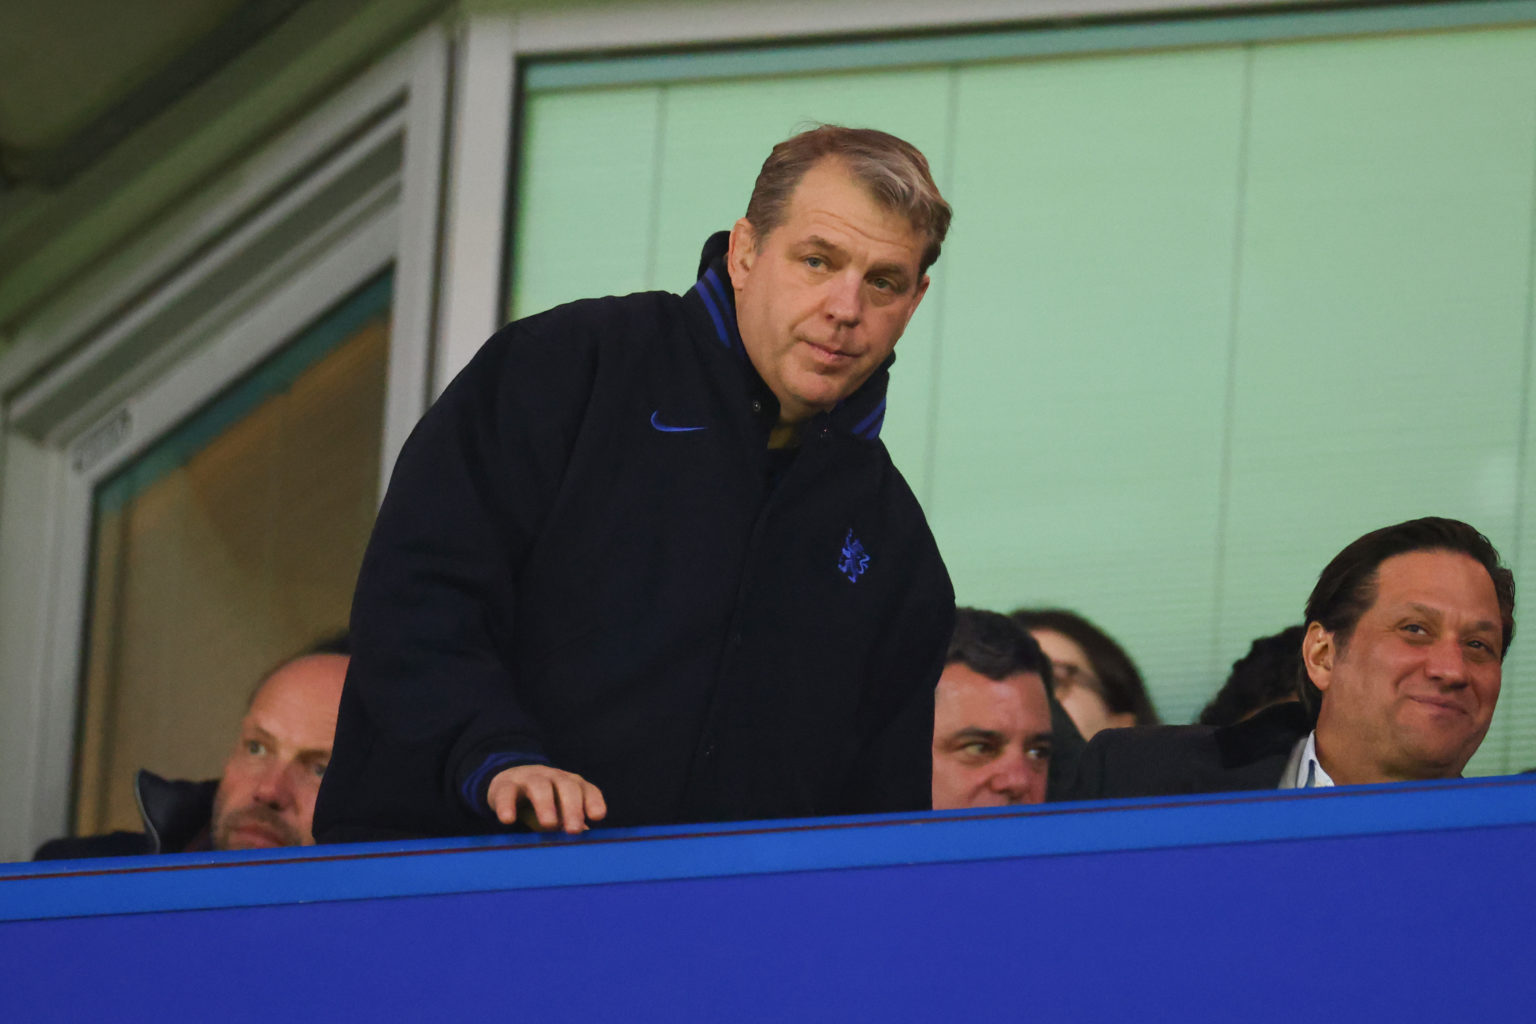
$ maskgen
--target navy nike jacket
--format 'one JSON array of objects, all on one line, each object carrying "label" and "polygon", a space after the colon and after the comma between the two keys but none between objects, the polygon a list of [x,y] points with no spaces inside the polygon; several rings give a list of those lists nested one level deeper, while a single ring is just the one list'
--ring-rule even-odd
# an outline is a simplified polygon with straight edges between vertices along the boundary
[{"label": "navy nike jacket", "polygon": [[500,829],[484,805],[489,779],[508,765],[544,761],[586,777],[605,793],[609,826],[918,809],[929,806],[932,695],[953,623],[953,589],[920,507],[879,440],[889,363],[838,408],[808,423],[800,451],[781,473],[770,466],[767,439],[778,405],[742,350],[725,264],[717,259],[688,294],[647,293],[577,302],[513,323],[490,339],[418,424],[397,462],[358,580],[351,621],[354,648],[333,753],[316,808],[315,832],[324,841],[394,836],[463,834]]}]

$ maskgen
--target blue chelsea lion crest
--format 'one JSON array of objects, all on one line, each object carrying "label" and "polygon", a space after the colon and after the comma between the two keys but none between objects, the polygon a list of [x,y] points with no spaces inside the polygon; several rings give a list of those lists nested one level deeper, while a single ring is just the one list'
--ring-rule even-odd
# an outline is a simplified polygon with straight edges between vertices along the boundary
[{"label": "blue chelsea lion crest", "polygon": [[837,567],[838,571],[847,577],[850,582],[855,582],[866,572],[871,558],[859,540],[854,537],[851,527],[846,536],[841,549],[841,557]]}]

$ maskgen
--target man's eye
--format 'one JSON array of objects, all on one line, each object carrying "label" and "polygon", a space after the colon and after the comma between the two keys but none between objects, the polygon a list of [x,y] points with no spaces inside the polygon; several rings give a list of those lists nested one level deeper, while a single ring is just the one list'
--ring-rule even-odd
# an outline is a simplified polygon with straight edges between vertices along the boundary
[{"label": "man's eye", "polygon": [[324,775],[328,766],[328,763],[315,763],[312,767],[314,774],[317,778],[323,778]]},{"label": "man's eye", "polygon": [[895,291],[895,284],[887,278],[875,278],[871,280],[872,286],[879,290],[886,291]]},{"label": "man's eye", "polygon": [[245,741],[245,750],[247,754],[254,756],[260,756],[266,752],[266,745],[259,740],[251,739]]},{"label": "man's eye", "polygon": [[1052,749],[1047,746],[1036,746],[1030,748],[1027,752],[1027,756],[1036,761],[1048,761],[1052,755]]},{"label": "man's eye", "polygon": [[807,256],[803,261],[805,265],[813,269],[819,269],[825,266],[825,262],[820,256]]},{"label": "man's eye", "polygon": [[964,745],[961,749],[962,752],[973,757],[989,757],[993,755],[995,751],[994,745],[981,741],[974,741]]},{"label": "man's eye", "polygon": [[1422,625],[1415,623],[1410,623],[1403,626],[1403,630],[1412,634],[1419,635],[1426,635],[1427,631]]}]

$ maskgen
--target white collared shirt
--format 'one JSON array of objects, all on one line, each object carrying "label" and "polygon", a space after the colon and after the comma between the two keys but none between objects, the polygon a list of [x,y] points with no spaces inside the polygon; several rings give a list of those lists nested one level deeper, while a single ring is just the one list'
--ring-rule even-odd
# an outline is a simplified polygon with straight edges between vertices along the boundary
[{"label": "white collared shirt", "polygon": [[1332,787],[1336,784],[1318,761],[1316,750],[1315,730],[1308,735],[1296,769],[1296,773],[1291,786],[1298,789]]}]

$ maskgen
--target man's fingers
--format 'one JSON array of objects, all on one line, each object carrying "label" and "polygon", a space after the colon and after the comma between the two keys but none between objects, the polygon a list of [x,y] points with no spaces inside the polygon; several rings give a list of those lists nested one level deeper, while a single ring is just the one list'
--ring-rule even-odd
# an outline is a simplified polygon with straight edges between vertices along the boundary
[{"label": "man's fingers", "polygon": [[593,784],[583,779],[582,783],[585,800],[586,816],[589,820],[596,821],[602,820],[606,815],[606,803],[600,790]]},{"label": "man's fingers", "polygon": [[583,793],[584,781],[578,776],[567,774],[555,780],[555,788],[559,803],[561,821],[564,831],[570,834],[578,834],[586,829],[586,823]]},{"label": "man's fingers", "polygon": [[495,816],[501,823],[511,825],[518,821],[520,789],[517,784],[504,777],[505,772],[493,779],[487,793],[488,805]]},{"label": "man's fingers", "polygon": [[538,779],[526,787],[526,796],[535,813],[540,831],[550,831],[560,827],[561,821],[559,806],[559,779]]},{"label": "man's fingers", "polygon": [[574,834],[587,830],[587,820],[601,820],[606,814],[606,804],[598,788],[579,775],[543,765],[524,765],[502,770],[492,781],[487,793],[487,802],[499,821],[506,824],[519,823],[534,831],[552,831],[558,829]]}]

